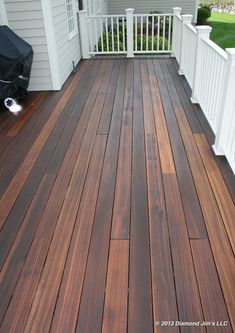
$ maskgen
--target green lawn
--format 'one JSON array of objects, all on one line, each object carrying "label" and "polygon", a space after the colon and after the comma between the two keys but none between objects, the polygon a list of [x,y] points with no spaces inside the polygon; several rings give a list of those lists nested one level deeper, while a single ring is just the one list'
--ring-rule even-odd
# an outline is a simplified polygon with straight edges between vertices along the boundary
[{"label": "green lawn", "polygon": [[212,12],[208,22],[210,24],[213,29],[211,33],[211,39],[222,48],[235,48],[235,15],[233,15],[222,13]]}]

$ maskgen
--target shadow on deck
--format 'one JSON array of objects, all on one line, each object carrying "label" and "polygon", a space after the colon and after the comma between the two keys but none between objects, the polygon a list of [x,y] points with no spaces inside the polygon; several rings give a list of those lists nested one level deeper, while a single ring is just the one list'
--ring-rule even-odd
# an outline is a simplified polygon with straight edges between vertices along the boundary
[{"label": "shadow on deck", "polygon": [[[178,76],[175,60],[171,59],[102,59],[82,62],[76,75],[69,79],[62,91],[32,94],[22,114],[17,117],[5,112],[0,113],[0,229],[0,263],[1,269],[0,312],[1,332],[73,332],[84,333],[113,332],[147,333],[154,332],[205,332],[211,330],[199,324],[204,321],[229,324],[218,328],[218,332],[231,332],[235,326],[234,291],[234,220],[235,180],[224,158],[215,158],[210,148],[213,141],[213,135],[199,108],[189,103],[190,91],[184,79]],[[180,326],[161,328],[165,321],[199,322],[196,327]]]}]

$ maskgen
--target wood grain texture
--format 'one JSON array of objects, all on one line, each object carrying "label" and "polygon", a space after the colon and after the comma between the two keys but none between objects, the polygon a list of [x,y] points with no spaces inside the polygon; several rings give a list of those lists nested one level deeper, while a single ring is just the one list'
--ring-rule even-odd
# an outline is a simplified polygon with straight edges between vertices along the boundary
[{"label": "wood grain texture", "polygon": [[[44,267],[36,293],[27,321],[25,332],[31,332],[39,329],[43,332],[49,330],[59,289],[70,242],[78,209],[80,202],[84,184],[96,135],[101,114],[112,71],[112,63],[110,62],[103,79],[92,111],[93,115],[87,127],[81,148],[76,162],[73,171],[62,207],[60,213],[50,246],[47,256],[47,265]],[[93,156],[92,164],[91,168],[94,168],[94,164],[97,164],[97,151]],[[58,247],[62,248],[58,252]]]},{"label": "wood grain texture", "polygon": [[171,174],[175,174],[175,168],[173,155],[169,137],[166,121],[163,108],[162,99],[160,93],[157,79],[152,61],[153,60],[148,60],[147,63],[148,68],[150,85],[152,101],[153,109],[154,113],[155,123],[159,149],[160,159],[161,159],[162,173]]},{"label": "wood grain texture", "polygon": [[158,62],[154,61],[154,65],[159,84],[160,89],[169,133],[171,142],[178,179],[187,225],[190,238],[206,238],[207,235],[203,218],[202,213],[195,188],[191,172],[185,152],[185,150],[182,139],[174,113],[174,108],[181,104],[175,88],[163,59]]},{"label": "wood grain texture", "polygon": [[[155,134],[145,136],[146,148],[146,165],[147,171],[148,193],[149,226],[150,232],[151,267],[152,271],[152,282],[153,304],[153,308],[154,322],[158,321],[169,320],[175,321],[179,320],[177,308],[176,294],[174,281],[174,277],[172,265],[171,248],[169,238],[169,234],[162,179],[160,162],[158,150],[156,134]],[[163,327],[155,325],[154,328],[154,332],[179,332],[179,327]]]},{"label": "wood grain texture", "polygon": [[235,292],[234,276],[235,272],[234,267],[234,257],[232,249],[228,239],[224,225],[213,193],[197,147],[183,111],[180,107],[179,109],[175,110],[184,142],[195,183],[203,213],[209,238],[220,279],[228,310],[230,316],[233,329],[235,328],[235,305],[233,299]]},{"label": "wood grain texture", "polygon": [[112,225],[112,239],[129,239],[130,221],[131,180],[131,171],[132,161],[131,157],[132,147],[132,134],[133,100],[133,62],[129,61],[127,65],[127,70],[125,90],[123,111],[121,132],[119,153],[117,175],[115,191],[114,207]]},{"label": "wood grain texture", "polygon": [[51,327],[51,332],[72,332],[75,330],[79,306],[80,302],[88,254],[96,205],[105,150],[107,140],[107,136],[101,135],[103,136],[98,135],[95,142],[94,151],[87,177],[75,224],[74,230],[63,276]]},{"label": "wood grain texture", "polygon": [[78,74],[74,79],[72,83],[68,88],[56,106],[52,114],[43,128],[26,157],[24,161],[15,175],[0,201],[0,229],[5,221],[26,180],[32,169],[37,159],[49,136],[59,117],[62,112],[65,105],[72,94],[75,87],[77,83],[81,78]]},{"label": "wood grain texture", "polygon": [[218,205],[220,210],[231,245],[233,249],[234,255],[235,253],[235,207],[233,203],[232,199],[221,174],[217,164],[213,156],[212,150],[209,146],[207,140],[203,134],[195,134],[194,137],[204,164],[206,171]]},{"label": "wood grain texture", "polygon": [[152,300],[151,289],[150,260],[149,237],[147,194],[146,172],[145,153],[144,118],[143,111],[143,103],[140,64],[140,60],[134,60],[134,93],[133,116],[133,141],[132,164],[132,182],[131,217],[130,244],[130,269],[129,292],[128,332],[132,333],[153,332]]},{"label": "wood grain texture", "polygon": [[24,102],[25,114],[17,118],[0,111],[0,218],[0,332],[62,332],[94,333],[103,332],[149,333],[178,332],[213,332],[215,328],[205,327],[172,326],[164,327],[154,323],[164,321],[231,321],[225,329],[218,327],[218,332],[231,332],[235,329],[234,286],[234,253],[232,249],[234,210],[232,185],[235,180],[228,171],[226,162],[214,156],[208,144],[208,128],[196,109],[188,101],[190,90],[185,81],[178,77],[174,59],[125,59],[105,57],[81,62],[77,73],[69,78],[60,92],[32,93]]},{"label": "wood grain texture", "polygon": [[43,100],[45,98],[46,92],[42,92],[38,94],[31,104],[21,111],[19,119],[17,121],[11,128],[7,133],[7,136],[16,136],[22,128],[27,121],[28,120],[29,120],[32,114],[36,111],[40,104]]},{"label": "wood grain texture", "polygon": [[128,293],[128,279],[129,245],[129,240],[112,240],[110,243],[110,250],[108,268],[107,280],[105,296],[104,313],[103,318],[102,333],[116,332],[125,333],[127,329],[127,315]]},{"label": "wood grain texture", "polygon": [[[216,268],[211,250],[210,245],[208,240],[191,240],[191,244],[195,267],[197,278],[200,294],[203,310],[204,316],[207,322],[214,322],[215,326],[207,327],[207,332],[214,332],[216,329],[222,332],[232,333],[232,329],[230,324],[230,320],[227,312],[227,308],[224,299],[219,280]],[[226,326],[222,327],[216,326],[219,322],[227,322]]]},{"label": "wood grain texture", "polygon": [[[194,269],[191,250],[187,232],[186,224],[182,204],[177,180],[175,175],[163,175],[163,181],[165,193],[167,213],[171,247],[176,290],[177,303],[180,321],[184,322],[187,321],[191,322],[198,321],[203,321],[203,314],[200,302],[200,298]],[[181,332],[206,332],[205,327],[189,327],[181,327]]]},{"label": "wood grain texture", "polygon": [[114,104],[113,114],[109,133],[102,174],[94,222],[88,259],[81,301],[76,330],[78,332],[100,332],[102,325],[102,321],[104,297],[108,258],[109,248],[109,240],[111,229],[112,214],[115,185],[118,154],[123,107],[125,83],[126,71],[126,62],[121,62],[116,94]]}]

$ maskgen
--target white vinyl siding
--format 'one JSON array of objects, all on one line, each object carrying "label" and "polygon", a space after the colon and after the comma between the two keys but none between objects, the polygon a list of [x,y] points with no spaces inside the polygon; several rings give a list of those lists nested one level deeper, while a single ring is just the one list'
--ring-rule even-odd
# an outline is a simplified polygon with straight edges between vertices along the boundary
[{"label": "white vinyl siding", "polygon": [[[54,28],[56,49],[58,62],[60,81],[62,85],[73,70],[73,61],[76,66],[81,58],[80,44],[78,30],[77,13],[74,13],[74,22],[76,29],[76,33],[70,38],[68,31],[67,17],[65,4],[65,0],[51,0],[52,12],[53,24]],[[76,9],[75,1],[74,1],[73,5]]]},{"label": "white vinyl siding", "polygon": [[103,15],[107,14],[107,6],[108,0],[83,0],[84,9],[87,10],[88,15]]},{"label": "white vinyl siding", "polygon": [[134,8],[136,14],[147,14],[151,11],[160,11],[163,13],[173,13],[173,7],[182,7],[182,13],[195,15],[196,0],[127,0],[108,0],[108,14],[124,14],[126,8]]},{"label": "white vinyl siding", "polygon": [[33,91],[42,90],[49,90],[53,89],[49,60],[47,42],[45,33],[43,17],[42,12],[41,1],[31,1],[23,0],[25,1],[15,0],[5,0],[5,6],[8,19],[8,24],[11,29],[18,35],[31,45],[32,45],[34,53],[33,65],[32,66],[31,77],[29,85],[29,90]]}]

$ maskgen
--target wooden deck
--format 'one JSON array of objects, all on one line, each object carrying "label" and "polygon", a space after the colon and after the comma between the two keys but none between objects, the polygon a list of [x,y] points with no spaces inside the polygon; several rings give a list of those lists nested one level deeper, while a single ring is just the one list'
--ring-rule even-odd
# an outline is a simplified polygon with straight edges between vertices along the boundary
[{"label": "wooden deck", "polygon": [[[199,108],[189,103],[190,91],[184,79],[178,76],[175,60],[171,59],[99,59],[82,62],[76,75],[69,79],[62,91],[32,94],[18,118],[7,112],[0,112],[0,268],[0,313],[1,333],[16,332],[106,333],[197,332],[232,332],[235,328],[235,268],[234,264],[235,180],[224,158],[215,158],[210,147],[214,137]],[[186,323],[197,322],[189,327]],[[207,326],[214,321],[215,327]],[[228,326],[218,326],[225,322]]]}]

